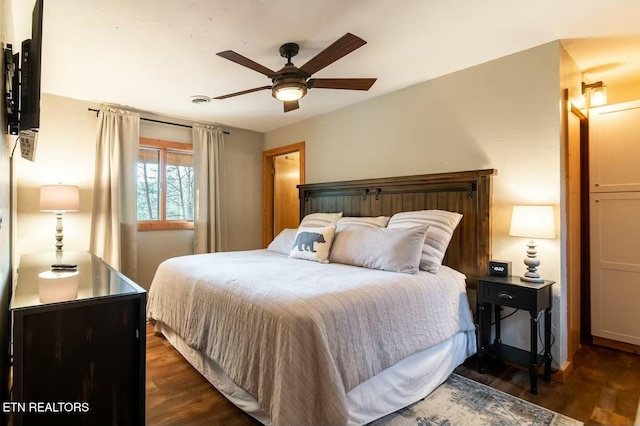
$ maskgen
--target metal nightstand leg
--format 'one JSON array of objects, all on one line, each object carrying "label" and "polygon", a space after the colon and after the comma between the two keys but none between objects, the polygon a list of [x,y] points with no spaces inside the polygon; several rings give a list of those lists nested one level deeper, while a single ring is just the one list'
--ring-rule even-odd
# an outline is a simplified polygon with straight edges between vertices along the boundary
[{"label": "metal nightstand leg", "polygon": [[550,351],[551,345],[551,307],[547,307],[545,310],[544,318],[545,316],[545,346],[544,357],[545,359],[544,374],[543,378],[547,381],[551,381],[551,363],[552,359]]},{"label": "metal nightstand leg", "polygon": [[478,348],[478,370],[481,374],[485,372],[484,364],[485,348],[485,308],[484,304],[477,304],[478,336],[477,334]]},{"label": "metal nightstand leg", "polygon": [[530,377],[531,393],[537,394],[537,328],[538,321],[537,320],[537,313],[530,312],[531,317],[530,320],[530,360],[529,369]]}]

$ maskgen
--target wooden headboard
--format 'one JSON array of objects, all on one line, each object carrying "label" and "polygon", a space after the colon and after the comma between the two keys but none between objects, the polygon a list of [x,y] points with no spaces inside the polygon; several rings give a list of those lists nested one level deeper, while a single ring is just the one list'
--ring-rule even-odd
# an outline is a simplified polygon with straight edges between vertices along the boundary
[{"label": "wooden headboard", "polygon": [[489,259],[491,255],[490,234],[491,222],[490,217],[492,189],[492,176],[497,173],[494,169],[481,170],[349,181],[298,185],[300,201],[300,217],[317,212],[343,212],[345,216],[390,216],[399,212],[433,209],[447,210],[462,213],[463,217],[452,238],[443,263],[465,274],[468,286],[472,288],[476,287],[476,278],[487,273]]}]

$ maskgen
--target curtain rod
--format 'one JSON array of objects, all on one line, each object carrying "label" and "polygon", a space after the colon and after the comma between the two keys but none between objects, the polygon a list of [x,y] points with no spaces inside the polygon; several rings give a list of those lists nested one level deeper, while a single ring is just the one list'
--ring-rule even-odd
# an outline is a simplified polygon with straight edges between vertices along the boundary
[{"label": "curtain rod", "polygon": [[[163,124],[171,125],[175,126],[188,128],[192,128],[192,126],[190,125],[175,123],[159,120],[141,117],[140,118],[141,120],[153,122]],[[89,111],[98,113],[99,111],[100,110],[89,108],[88,109]],[[231,134],[227,131],[223,131],[224,134],[228,135]]]}]

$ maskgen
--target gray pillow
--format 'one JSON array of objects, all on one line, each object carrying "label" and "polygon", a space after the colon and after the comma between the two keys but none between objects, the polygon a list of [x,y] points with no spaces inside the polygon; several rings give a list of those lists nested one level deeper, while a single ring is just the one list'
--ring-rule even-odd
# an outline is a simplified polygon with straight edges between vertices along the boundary
[{"label": "gray pillow", "polygon": [[339,263],[387,271],[414,274],[418,272],[423,245],[428,226],[424,226],[409,228],[377,228],[358,226],[346,227],[335,234],[329,260],[331,262]]},{"label": "gray pillow", "polygon": [[297,229],[283,229],[274,239],[267,248],[268,251],[289,255],[297,234]]},{"label": "gray pillow", "polygon": [[338,220],[337,223],[338,228],[349,226],[366,226],[375,228],[379,228],[386,227],[389,221],[390,217],[384,216],[379,216],[377,217],[343,217]]},{"label": "gray pillow", "polygon": [[323,227],[328,226],[337,222],[343,215],[342,211],[337,213],[312,213],[305,216],[302,220],[299,226],[304,227]]},{"label": "gray pillow", "polygon": [[445,256],[448,246],[455,230],[463,216],[459,213],[440,210],[423,210],[418,211],[398,213],[392,216],[388,224],[388,228],[408,228],[419,226],[428,225],[429,229],[425,238],[422,256],[420,265],[420,269],[433,273],[437,273]]}]

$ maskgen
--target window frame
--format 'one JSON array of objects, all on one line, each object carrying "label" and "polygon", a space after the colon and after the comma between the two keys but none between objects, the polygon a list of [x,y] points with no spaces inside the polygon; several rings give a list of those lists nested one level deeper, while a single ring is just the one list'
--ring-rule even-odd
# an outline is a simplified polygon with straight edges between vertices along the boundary
[{"label": "window frame", "polygon": [[138,150],[145,148],[157,149],[159,152],[159,184],[160,188],[159,193],[159,220],[137,220],[137,227],[138,231],[177,230],[194,230],[194,221],[180,220],[166,220],[166,177],[167,155],[168,151],[191,154],[193,157],[193,145],[189,143],[183,143],[140,137]]}]

